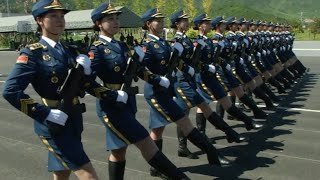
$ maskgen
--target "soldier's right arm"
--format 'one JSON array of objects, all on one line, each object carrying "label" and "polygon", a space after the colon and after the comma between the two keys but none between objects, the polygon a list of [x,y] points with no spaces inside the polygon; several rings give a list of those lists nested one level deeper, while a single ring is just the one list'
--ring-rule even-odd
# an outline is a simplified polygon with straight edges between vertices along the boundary
[{"label": "soldier's right arm", "polygon": [[50,112],[50,108],[38,103],[34,100],[27,94],[23,92],[36,76],[36,72],[37,66],[36,57],[37,50],[32,51],[28,48],[24,48],[21,52],[19,57],[18,57],[15,65],[4,85],[3,92],[3,96],[10,104],[36,121],[43,122]]},{"label": "soldier's right arm", "polygon": [[99,53],[98,45],[96,44],[97,45],[92,45],[88,54],[91,61],[91,64],[92,72],[91,76],[86,79],[86,81],[84,85],[85,91],[86,91],[93,96],[97,98],[105,100],[111,103],[117,102],[116,101],[118,94],[115,90],[111,90],[101,85],[95,81],[96,77],[97,76],[101,73],[103,73],[103,67],[105,67],[101,64],[103,63],[103,58],[101,57],[101,53]]}]

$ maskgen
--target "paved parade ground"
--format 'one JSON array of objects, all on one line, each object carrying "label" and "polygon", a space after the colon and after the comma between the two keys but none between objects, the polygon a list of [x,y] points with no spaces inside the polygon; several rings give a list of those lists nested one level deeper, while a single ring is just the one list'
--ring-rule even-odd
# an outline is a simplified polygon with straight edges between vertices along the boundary
[{"label": "paved parade ground", "polygon": [[[177,150],[178,142],[176,134],[176,127],[173,123],[167,127],[164,134],[164,147],[163,152],[192,179],[202,180],[217,179],[234,179],[297,180],[318,180],[320,176],[320,100],[319,92],[320,86],[320,42],[296,42],[294,51],[305,66],[311,69],[287,94],[281,96],[286,99],[279,106],[269,111],[270,115],[266,121],[267,127],[259,131],[246,131],[243,124],[239,122],[226,120],[234,129],[250,138],[248,142],[238,144],[234,143],[230,144],[226,141],[224,134],[207,123],[207,135],[217,141],[216,147],[226,156],[230,159],[235,160],[233,166],[226,168],[212,167],[207,164],[206,155],[201,152],[194,146],[189,143],[190,150],[198,154],[201,159],[193,160],[177,157]],[[1,95],[0,100],[0,180],[39,180],[52,179],[51,174],[47,172],[47,151],[33,131],[33,123],[31,119],[8,104]],[[84,124],[83,141],[85,149],[91,159],[96,170],[101,179],[108,179],[108,153],[105,149],[105,128],[96,116],[95,107],[95,99],[91,96],[86,96],[82,101],[86,103],[87,111],[84,115]],[[139,180],[148,179],[154,179],[149,174],[149,166],[143,159],[136,147],[130,146],[127,152],[127,161],[125,179]],[[2,85],[16,60],[17,52],[0,51],[0,86],[2,92]],[[149,108],[143,96],[143,81],[138,82],[140,93],[137,97],[138,108],[137,119],[148,129]],[[35,100],[40,100],[30,86],[26,90]],[[194,108],[189,115],[195,125],[195,113]],[[73,174],[71,179],[76,179]],[[215,108],[215,102],[211,105]]]}]

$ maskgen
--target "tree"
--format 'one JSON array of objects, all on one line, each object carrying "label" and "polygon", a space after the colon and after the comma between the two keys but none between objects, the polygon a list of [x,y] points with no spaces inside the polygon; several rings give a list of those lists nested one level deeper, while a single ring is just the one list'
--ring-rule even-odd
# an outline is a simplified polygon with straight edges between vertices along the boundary
[{"label": "tree", "polygon": [[314,40],[315,39],[317,34],[320,33],[320,18],[316,18],[318,19],[314,19],[314,23],[312,24],[310,29],[314,36]]},{"label": "tree", "polygon": [[184,1],[186,8],[186,12],[188,12],[188,13],[191,17],[192,18],[196,16],[197,12],[197,8],[196,8],[193,0],[184,0]]},{"label": "tree", "polygon": [[213,1],[215,0],[203,0],[202,3],[204,11],[211,16],[213,15],[213,11],[212,13],[213,9]]}]

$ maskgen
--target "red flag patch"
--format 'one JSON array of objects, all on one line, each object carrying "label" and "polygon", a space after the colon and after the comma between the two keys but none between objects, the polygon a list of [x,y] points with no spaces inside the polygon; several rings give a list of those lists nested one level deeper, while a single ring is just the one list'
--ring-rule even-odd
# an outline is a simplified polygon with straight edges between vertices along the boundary
[{"label": "red flag patch", "polygon": [[93,52],[89,52],[88,55],[90,60],[93,60],[94,58],[94,53]]},{"label": "red flag patch", "polygon": [[212,40],[213,43],[218,43],[218,40]]},{"label": "red flag patch", "polygon": [[145,46],[143,46],[142,49],[144,53],[147,51],[147,47]]},{"label": "red flag patch", "polygon": [[20,55],[17,59],[16,63],[18,63],[27,64],[28,60],[28,56],[24,55]]}]

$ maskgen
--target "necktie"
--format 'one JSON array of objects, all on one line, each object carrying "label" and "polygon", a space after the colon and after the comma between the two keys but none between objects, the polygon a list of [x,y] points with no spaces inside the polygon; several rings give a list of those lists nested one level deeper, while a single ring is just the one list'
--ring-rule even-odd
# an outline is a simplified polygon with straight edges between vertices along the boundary
[{"label": "necktie", "polygon": [[59,43],[58,42],[55,46],[55,50],[56,48],[57,50],[61,56],[62,55],[64,54],[64,50],[61,44]]},{"label": "necktie", "polygon": [[120,46],[117,41],[116,41],[112,39],[111,42],[111,43],[117,47],[117,48],[121,49]]}]

